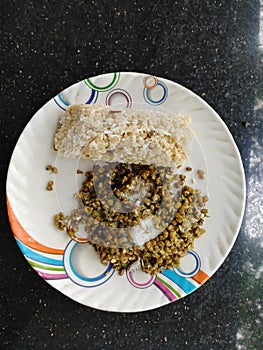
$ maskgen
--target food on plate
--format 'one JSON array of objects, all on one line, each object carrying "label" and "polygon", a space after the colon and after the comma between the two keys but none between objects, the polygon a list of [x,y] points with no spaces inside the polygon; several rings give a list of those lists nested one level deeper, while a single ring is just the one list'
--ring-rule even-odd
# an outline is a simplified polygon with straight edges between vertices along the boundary
[{"label": "food on plate", "polygon": [[46,168],[47,171],[51,171],[51,173],[57,174],[58,173],[58,169],[55,167],[51,165],[47,165]]},{"label": "food on plate", "polygon": [[203,180],[205,179],[205,172],[203,170],[199,169],[198,171],[197,169],[197,173],[200,179]]},{"label": "food on plate", "polygon": [[[92,171],[85,172],[86,177],[80,190],[75,195],[79,206],[67,215],[61,212],[54,216],[55,226],[60,230],[64,230],[73,239],[91,244],[94,248],[103,264],[110,264],[121,274],[138,265],[145,273],[156,274],[165,268],[171,269],[178,266],[180,259],[188,250],[193,248],[195,238],[200,236],[206,231],[202,226],[209,211],[204,207],[209,197],[201,195],[201,191],[186,184],[187,176],[193,169],[189,166],[185,167],[186,173],[177,173],[184,161],[188,160],[191,139],[190,118],[169,113],[163,114],[151,111],[123,110],[113,110],[109,107],[90,105],[72,105],[60,118],[54,142],[54,147],[60,156],[96,160]],[[205,175],[198,170],[198,176]],[[77,169],[78,174],[83,173]]]},{"label": "food on plate", "polygon": [[186,160],[189,153],[189,144],[191,139],[190,118],[182,115],[176,115],[172,113],[162,113],[150,111],[143,111],[131,109],[115,110],[110,107],[95,105],[71,105],[61,117],[59,123],[54,142],[54,149],[58,151],[58,155],[69,158],[79,158],[95,160],[102,160],[108,162],[120,162],[132,164],[150,164],[154,163],[163,166],[171,166],[171,164],[179,166]]},{"label": "food on plate", "polygon": [[[192,187],[185,186],[181,195],[175,205],[179,207],[170,224],[155,238],[148,241],[141,246],[135,246],[128,248],[108,247],[98,244],[91,243],[99,255],[101,262],[105,265],[111,263],[114,269],[118,271],[120,275],[131,268],[134,264],[138,263],[142,271],[154,275],[166,268],[169,269],[179,266],[181,257],[185,255],[189,249],[193,249],[194,245],[194,240],[202,235],[206,231],[201,227],[208,213],[207,209],[203,208],[202,198]],[[199,213],[197,217],[192,214],[196,208]]]},{"label": "food on plate", "polygon": [[53,189],[54,183],[55,182],[51,180],[49,181],[48,181],[46,189],[49,191],[52,191]]},{"label": "food on plate", "polygon": [[[86,173],[86,178],[80,190],[76,195],[80,207],[74,210],[67,216],[63,213],[58,213],[54,218],[55,225],[60,230],[65,230],[71,238],[76,239],[80,226],[84,227],[88,240],[98,254],[102,263],[106,265],[110,262],[121,275],[136,263],[145,273],[155,274],[166,268],[177,267],[181,257],[185,255],[188,250],[193,248],[194,239],[202,235],[205,231],[202,227],[205,218],[208,214],[205,204],[208,198],[203,197],[200,192],[185,184],[185,174],[172,174],[171,169],[162,167],[157,170],[154,165],[147,165],[118,163],[114,170],[110,166],[110,171],[105,170],[107,164]],[[107,183],[112,188],[112,194],[108,189]]]}]

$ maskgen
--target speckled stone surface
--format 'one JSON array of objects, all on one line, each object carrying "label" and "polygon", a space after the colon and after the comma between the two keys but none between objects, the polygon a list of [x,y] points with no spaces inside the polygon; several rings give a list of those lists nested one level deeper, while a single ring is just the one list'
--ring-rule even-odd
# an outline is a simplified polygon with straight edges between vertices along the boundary
[{"label": "speckled stone surface", "polygon": [[[0,135],[1,200],[0,289],[0,349],[7,349],[143,349],[198,349],[203,350],[240,349],[262,350],[263,337],[262,333],[263,215],[263,79],[262,71],[263,49],[263,36],[260,32],[260,2],[255,0],[216,0],[199,1],[183,0],[123,1],[119,0],[105,1],[67,1],[28,1],[2,0],[0,15],[0,70],[1,74]],[[134,314],[114,314],[90,309],[70,300],[52,288],[31,269],[18,248],[10,230],[5,207],[5,181],[8,164],[12,151],[21,132],[34,113],[46,102],[61,90],[86,77],[117,70],[145,72],[173,80],[191,89],[202,97],[218,112],[229,128],[241,152],[247,179],[247,207],[240,234],[229,256],[213,277],[196,292],[177,302],[153,311]]]}]

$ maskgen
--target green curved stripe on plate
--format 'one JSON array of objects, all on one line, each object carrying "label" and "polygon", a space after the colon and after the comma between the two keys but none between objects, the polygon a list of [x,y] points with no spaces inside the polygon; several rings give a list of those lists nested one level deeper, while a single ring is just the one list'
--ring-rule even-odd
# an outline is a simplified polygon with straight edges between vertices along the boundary
[{"label": "green curved stripe on plate", "polygon": [[165,281],[161,278],[158,276],[156,276],[157,279],[168,288],[179,298],[181,298],[181,295],[171,286]]},{"label": "green curved stripe on plate", "polygon": [[64,268],[60,267],[56,267],[46,266],[32,261],[28,260],[31,266],[34,267],[35,267],[47,270],[54,271],[58,271],[63,272],[65,271]]},{"label": "green curved stripe on plate", "polygon": [[114,87],[118,82],[120,77],[120,73],[115,71],[113,79],[108,85],[104,86],[101,87],[96,85],[92,83],[90,79],[88,78],[84,80],[86,84],[87,85],[91,88],[97,91],[104,92],[102,91],[106,91]]}]

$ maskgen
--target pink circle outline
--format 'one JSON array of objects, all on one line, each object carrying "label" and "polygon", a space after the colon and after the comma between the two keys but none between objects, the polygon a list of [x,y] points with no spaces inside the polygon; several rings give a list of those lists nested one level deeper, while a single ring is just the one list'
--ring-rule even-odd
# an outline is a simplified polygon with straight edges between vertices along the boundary
[{"label": "pink circle outline", "polygon": [[119,94],[123,95],[126,99],[126,108],[130,108],[132,104],[132,99],[129,93],[126,91],[122,89],[114,89],[107,95],[106,100],[106,105],[109,106],[111,105],[111,99],[115,94]]},{"label": "pink circle outline", "polygon": [[134,280],[133,276],[133,272],[127,272],[127,278],[132,285],[138,288],[146,288],[152,285],[154,282],[156,278],[156,276],[150,276],[150,278],[147,282],[143,283],[139,283]]}]

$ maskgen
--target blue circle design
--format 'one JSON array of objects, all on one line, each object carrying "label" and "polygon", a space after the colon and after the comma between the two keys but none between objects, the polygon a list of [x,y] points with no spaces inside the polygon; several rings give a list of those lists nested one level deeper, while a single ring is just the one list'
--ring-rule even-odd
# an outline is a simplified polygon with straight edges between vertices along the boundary
[{"label": "blue circle design", "polygon": [[[68,106],[70,106],[71,103],[67,102],[62,96],[60,92],[54,99],[54,101],[57,105],[60,108],[64,111],[66,111]],[[91,89],[91,94],[89,98],[85,103],[86,104],[96,103],[98,98],[98,91],[96,91],[93,89]]]},{"label": "blue circle design", "polygon": [[167,98],[168,94],[168,89],[164,83],[160,81],[157,81],[156,87],[158,85],[162,87],[163,89],[163,95],[161,99],[157,100],[152,100],[150,96],[149,95],[149,90],[153,90],[155,88],[150,89],[148,88],[144,88],[144,97],[146,101],[147,102],[152,105],[159,105],[163,103]]},{"label": "blue circle design", "polygon": [[66,101],[64,100],[60,93],[57,95],[59,100],[66,106],[67,106],[71,105]]},{"label": "blue circle design", "polygon": [[114,275],[115,271],[113,268],[112,264],[109,264],[103,273],[93,278],[87,278],[79,274],[75,269],[72,260],[72,252],[79,243],[77,243],[72,240],[70,240],[66,246],[63,256],[63,264],[65,271],[68,276],[69,279],[75,284],[82,287],[87,288],[94,288],[104,284]]},{"label": "blue circle design", "polygon": [[199,256],[195,251],[191,250],[190,249],[187,253],[187,254],[191,254],[194,258],[196,263],[196,265],[193,271],[187,273],[182,271],[181,269],[177,268],[174,270],[180,273],[179,274],[184,276],[187,277],[191,277],[197,274],[197,273],[200,269],[201,265],[201,261]]},{"label": "blue circle design", "polygon": [[112,265],[110,264],[109,264],[104,272],[98,276],[91,278],[85,277],[81,275],[76,271],[72,262],[72,255],[74,250],[78,244],[77,242],[73,247],[70,252],[69,259],[69,263],[73,273],[79,278],[84,281],[91,282],[95,282],[100,280],[106,277],[108,272],[109,273],[112,269]]},{"label": "blue circle design", "polygon": [[96,103],[96,102],[98,98],[98,91],[97,91],[93,89],[92,90],[91,95],[87,102],[84,103],[87,104]]},{"label": "blue circle design", "polygon": [[57,106],[61,109],[65,111],[66,111],[66,108],[62,107],[56,100],[57,99],[53,98],[54,101]]}]

